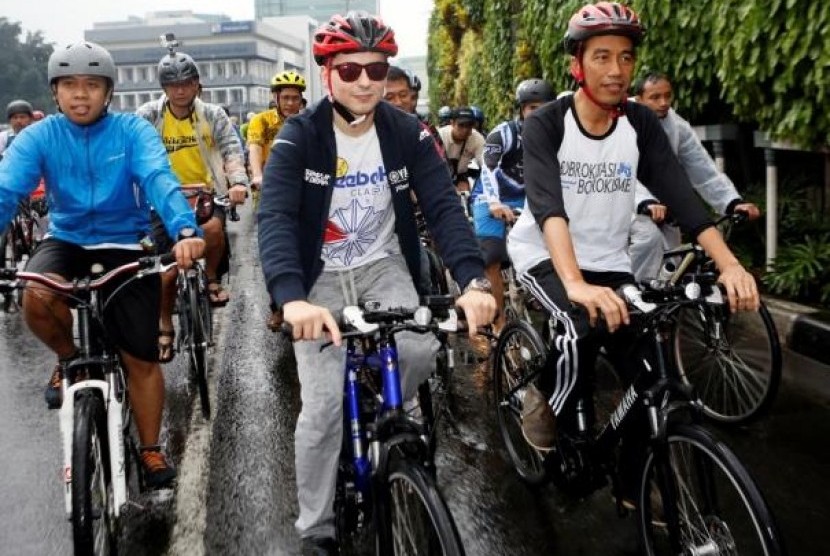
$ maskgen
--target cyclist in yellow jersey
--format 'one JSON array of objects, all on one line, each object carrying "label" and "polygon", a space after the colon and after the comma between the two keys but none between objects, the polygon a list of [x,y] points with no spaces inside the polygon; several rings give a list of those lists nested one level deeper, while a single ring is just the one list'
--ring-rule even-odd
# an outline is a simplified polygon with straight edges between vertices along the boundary
[{"label": "cyclist in yellow jersey", "polygon": [[273,142],[281,128],[285,119],[300,112],[303,99],[302,95],[306,88],[306,80],[294,70],[277,73],[271,80],[271,87],[275,108],[258,114],[252,118],[247,129],[247,137],[252,188],[258,189],[262,181],[262,173]]},{"label": "cyclist in yellow jersey", "polygon": [[[142,105],[136,113],[154,124],[164,143],[174,173],[184,188],[198,186],[211,193],[228,194],[233,204],[243,204],[247,193],[248,180],[241,143],[227,115],[221,106],[201,101],[198,97],[201,91],[201,87],[197,65],[189,55],[172,51],[160,61],[158,69],[159,80],[165,94],[159,99]],[[210,302],[214,305],[225,305],[229,299],[228,292],[221,286],[220,271],[227,256],[225,231],[225,212],[223,207],[214,206],[211,213],[199,222],[206,242],[205,268],[209,281]],[[175,273],[163,277],[162,302],[159,336],[159,360],[166,363],[172,359],[174,338],[172,313],[175,296]],[[166,250],[169,239],[158,226],[154,238],[160,250]]]}]

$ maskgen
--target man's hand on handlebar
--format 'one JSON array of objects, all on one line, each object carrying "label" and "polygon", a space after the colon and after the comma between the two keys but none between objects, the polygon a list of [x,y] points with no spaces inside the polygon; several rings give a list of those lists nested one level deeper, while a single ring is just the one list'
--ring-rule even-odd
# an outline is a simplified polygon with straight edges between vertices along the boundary
[{"label": "man's hand on handlebar", "polygon": [[647,210],[653,222],[660,224],[664,222],[667,216],[668,212],[668,206],[656,203],[655,203],[648,206]]},{"label": "man's hand on handlebar", "polygon": [[478,332],[479,327],[488,325],[492,323],[496,316],[496,303],[492,294],[481,291],[471,289],[459,297],[456,301],[456,305],[463,310],[469,329],[469,335],[472,339]]},{"label": "man's hand on handlebar", "polygon": [[204,256],[205,244],[204,239],[197,237],[179,240],[173,247],[173,253],[175,256],[178,268],[184,270],[190,268],[194,261]]},{"label": "man's hand on handlebar", "polygon": [[596,326],[598,317],[602,316],[609,332],[615,332],[621,325],[630,323],[629,315],[626,302],[622,299],[610,288],[592,285],[583,281],[566,284],[566,289],[569,300],[585,307],[589,315],[589,320],[592,327]]},{"label": "man's hand on handlebar", "polygon": [[721,269],[718,281],[725,287],[731,311],[757,311],[760,305],[760,298],[756,282],[753,276],[748,272],[738,263],[727,266],[725,269]]},{"label": "man's hand on handlebar", "polygon": [[513,209],[509,206],[498,202],[489,203],[489,209],[491,216],[509,223],[513,223],[516,219]]},{"label": "man's hand on handlebar", "polygon": [[232,204],[237,205],[244,204],[247,193],[247,186],[240,184],[236,184],[231,187],[228,191],[228,196]]},{"label": "man's hand on handlebar", "polygon": [[283,316],[284,322],[290,325],[292,330],[292,337],[293,341],[304,340],[320,340],[326,332],[332,343],[337,346],[342,346],[342,337],[338,324],[329,310],[324,307],[315,305],[303,300],[297,300],[283,304]]},{"label": "man's hand on handlebar", "polygon": [[757,219],[761,216],[761,212],[759,208],[753,203],[741,203],[734,206],[733,211],[736,213],[741,212],[747,215],[748,220],[753,221]]}]

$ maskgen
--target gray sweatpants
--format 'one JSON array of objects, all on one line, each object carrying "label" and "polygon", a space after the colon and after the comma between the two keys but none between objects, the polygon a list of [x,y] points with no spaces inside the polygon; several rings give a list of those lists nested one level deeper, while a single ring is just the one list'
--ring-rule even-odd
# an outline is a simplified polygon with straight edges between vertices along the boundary
[{"label": "gray sweatpants", "polygon": [[[334,537],[334,517],[333,508],[338,460],[342,441],[345,347],[331,346],[320,352],[323,341],[301,341],[294,344],[301,391],[302,408],[297,423],[295,439],[295,460],[299,507],[299,516],[295,525],[301,537],[317,536]],[[351,271],[322,273],[309,294],[308,302],[328,308],[338,321],[345,306],[372,301],[380,301],[383,307],[417,307],[418,296],[402,255],[394,255]],[[419,384],[428,378],[433,369],[439,345],[434,336],[404,332],[396,334],[400,364],[403,399],[409,399],[415,396]]]}]

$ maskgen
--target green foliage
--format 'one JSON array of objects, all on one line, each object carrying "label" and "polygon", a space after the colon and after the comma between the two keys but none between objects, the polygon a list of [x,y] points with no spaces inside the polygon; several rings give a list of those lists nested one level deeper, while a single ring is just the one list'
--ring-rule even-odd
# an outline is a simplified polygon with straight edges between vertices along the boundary
[{"label": "green foliage", "polygon": [[803,237],[801,242],[784,246],[779,250],[773,267],[773,271],[764,276],[764,282],[773,292],[795,298],[813,302],[818,301],[826,306],[830,306],[830,233],[825,233],[817,236],[807,235]]},{"label": "green foliage", "polygon": [[[20,98],[28,100],[35,108],[48,112],[54,112],[54,104],[47,83],[47,61],[53,50],[52,44],[45,44],[40,32],[27,34],[24,41],[19,40],[23,30],[18,22],[12,23],[6,18],[0,16],[0,108],[4,108],[9,101]],[[5,112],[3,112],[1,121],[5,121]]]},{"label": "green foliage", "polygon": [[[807,146],[830,144],[830,111],[824,109],[830,94],[830,4],[805,0],[698,0],[694,2],[629,1],[647,26],[647,37],[638,53],[638,72],[649,70],[666,72],[673,77],[677,94],[676,109],[696,123],[742,122],[770,131],[776,139],[786,139]],[[433,110],[451,98],[462,97],[482,106],[490,121],[511,116],[511,106],[507,101],[519,80],[541,74],[559,91],[573,86],[568,73],[568,57],[563,54],[562,41],[569,18],[587,0],[436,0],[431,28],[430,59],[431,99]],[[467,45],[464,59],[459,51],[464,36],[470,32],[485,45],[483,52]]]}]

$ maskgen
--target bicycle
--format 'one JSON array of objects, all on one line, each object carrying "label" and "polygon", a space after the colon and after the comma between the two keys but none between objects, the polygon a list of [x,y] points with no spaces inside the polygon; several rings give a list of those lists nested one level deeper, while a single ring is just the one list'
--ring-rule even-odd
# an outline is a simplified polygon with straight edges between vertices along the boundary
[{"label": "bicycle", "polygon": [[462,555],[464,551],[455,524],[435,481],[433,454],[434,443],[430,441],[434,425],[430,401],[422,398],[424,387],[419,389],[420,420],[414,414],[417,410],[404,410],[394,334],[406,330],[421,333],[453,332],[457,330],[457,315],[452,307],[453,299],[447,296],[425,297],[426,305],[415,309],[398,309],[380,310],[375,304],[364,308],[350,306],[343,310],[343,337],[347,345],[346,352],[344,399],[344,433],[335,493],[335,524],[339,544],[346,550],[359,550],[369,537],[378,555]]},{"label": "bicycle", "polygon": [[561,491],[582,498],[604,487],[610,479],[620,514],[625,513],[619,473],[622,460],[618,448],[623,437],[642,442],[634,502],[640,543],[645,554],[753,554],[778,555],[786,553],[772,514],[754,480],[734,453],[700,425],[703,409],[691,385],[683,381],[673,363],[670,344],[676,321],[686,308],[702,304],[723,304],[723,295],[713,278],[696,277],[679,284],[644,285],[623,287],[620,295],[626,300],[637,335],[630,356],[640,363],[641,371],[607,413],[597,416],[592,376],[581,375],[575,387],[575,402],[558,418],[557,439],[553,450],[546,453],[535,450],[524,440],[521,430],[522,397],[525,387],[535,382],[547,365],[547,347],[538,332],[524,321],[512,321],[501,333],[493,360],[494,391],[499,429],[511,461],[521,478],[532,485],[550,478]]},{"label": "bicycle", "polygon": [[[694,384],[703,404],[704,414],[715,422],[731,425],[747,424],[765,414],[772,405],[780,384],[782,368],[782,354],[777,330],[766,305],[762,302],[758,312],[730,313],[728,306],[703,304],[692,305],[682,312],[674,330],[674,353],[682,380]],[[671,285],[677,284],[685,277],[715,271],[714,264],[698,244],[692,242],[667,252],[664,256],[663,278]],[[716,223],[727,238],[733,226],[746,220],[746,214],[737,213],[719,218]],[[758,338],[757,330],[762,330],[763,338]]]},{"label": "bicycle", "polygon": [[[23,262],[24,257],[30,257],[39,243],[38,238],[43,235],[38,219],[39,211],[45,212],[45,208],[37,208],[44,205],[45,201],[32,201],[28,198],[19,203],[17,212],[9,224],[7,230],[0,237],[0,268],[9,268],[16,267]],[[4,294],[4,311],[8,312],[19,305],[13,294]]]},{"label": "bicycle", "polygon": [[[131,432],[132,417],[125,373],[116,350],[109,340],[103,319],[104,312],[108,304],[126,284],[149,275],[166,271],[176,263],[171,256],[143,258],[103,273],[101,265],[93,265],[90,277],[69,282],[60,282],[44,274],[22,271],[12,268],[0,269],[0,288],[5,291],[25,288],[26,281],[37,283],[72,300],[77,312],[77,343],[80,355],[64,368],[61,386],[63,403],[59,411],[60,434],[63,451],[62,474],[66,515],[72,525],[74,550],[75,555],[96,555],[115,554],[123,517],[137,492],[145,491],[142,476],[134,470],[140,469],[138,445]],[[107,297],[103,299],[99,290],[116,278],[133,274]]]}]

